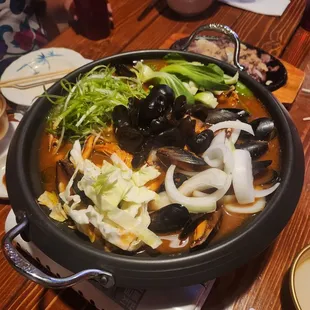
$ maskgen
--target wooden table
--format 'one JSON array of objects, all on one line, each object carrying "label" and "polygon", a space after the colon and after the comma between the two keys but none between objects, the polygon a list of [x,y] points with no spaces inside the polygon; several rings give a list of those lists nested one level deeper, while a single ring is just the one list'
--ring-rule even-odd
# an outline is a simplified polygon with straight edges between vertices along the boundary
[{"label": "wooden table", "polygon": [[[137,17],[142,11],[146,4],[144,0],[111,0],[115,25],[115,29],[108,39],[95,42],[90,41],[78,35],[70,28],[49,44],[49,46],[70,48],[79,52],[85,57],[95,59],[108,55],[135,49],[158,48],[172,33],[183,32],[189,33],[201,24],[212,22],[223,23],[233,28],[240,36],[242,40],[260,47],[273,54],[279,56],[306,71],[307,75],[304,87],[310,88],[310,34],[305,31],[298,26],[304,7],[304,0],[292,0],[290,5],[282,17],[269,17],[244,11],[222,4],[215,3],[203,16],[196,19],[182,20],[167,8],[164,2],[160,2],[155,9],[142,22],[137,22]],[[306,164],[306,174],[304,188],[297,210],[287,226],[273,244],[266,251],[243,267],[218,279],[203,309],[248,309],[252,308],[256,310],[277,309],[293,309],[288,286],[288,271],[294,257],[301,248],[310,243],[309,199],[310,179],[309,167],[310,159],[310,122],[302,121],[303,117],[310,116],[310,96],[300,92],[290,112],[296,124],[304,145]],[[10,267],[1,253],[0,258],[0,309],[92,309],[93,307],[87,303],[78,295],[70,289],[58,292],[47,290],[27,280],[18,274]],[[11,207],[4,202],[0,202],[0,238],[4,233],[4,222]]]}]

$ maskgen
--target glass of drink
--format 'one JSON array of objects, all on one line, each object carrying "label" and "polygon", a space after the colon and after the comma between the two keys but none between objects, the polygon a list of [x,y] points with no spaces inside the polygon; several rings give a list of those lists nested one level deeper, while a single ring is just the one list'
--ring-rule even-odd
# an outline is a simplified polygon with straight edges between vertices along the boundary
[{"label": "glass of drink", "polygon": [[92,40],[97,40],[105,38],[109,36],[111,24],[110,23],[109,13],[107,1],[103,0],[74,0],[75,7],[76,13],[78,19],[77,24],[79,30],[81,34],[88,38]]}]

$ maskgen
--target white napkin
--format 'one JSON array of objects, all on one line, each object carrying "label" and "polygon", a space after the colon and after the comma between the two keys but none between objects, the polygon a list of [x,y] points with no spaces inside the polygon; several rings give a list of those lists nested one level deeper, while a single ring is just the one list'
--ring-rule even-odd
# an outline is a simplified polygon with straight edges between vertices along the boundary
[{"label": "white napkin", "polygon": [[220,1],[227,4],[238,8],[265,15],[277,16],[281,16],[289,4],[291,0],[218,0]]}]

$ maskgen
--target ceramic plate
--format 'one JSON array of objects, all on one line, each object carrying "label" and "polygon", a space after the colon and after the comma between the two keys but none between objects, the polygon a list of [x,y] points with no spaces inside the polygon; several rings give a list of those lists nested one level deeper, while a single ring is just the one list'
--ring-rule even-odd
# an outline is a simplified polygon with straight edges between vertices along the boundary
[{"label": "ceramic plate", "polygon": [[[45,49],[41,49],[30,53],[19,58],[10,65],[7,68],[2,75],[1,80],[13,79],[22,77],[68,69],[72,68],[73,69],[78,68],[89,62],[80,54],[72,50],[63,48],[49,48]],[[29,106],[34,102],[37,96],[41,95],[44,91],[43,86],[39,86],[24,90],[12,88],[2,88],[3,95],[10,101],[20,105]],[[48,88],[53,84],[49,84],[44,86]]]},{"label": "ceramic plate", "polygon": [[11,140],[18,125],[20,120],[21,120],[23,115],[19,113],[14,113],[9,116],[9,121],[10,119],[8,132],[7,132],[5,137],[1,140],[0,141],[0,199],[8,199],[8,195],[4,180],[6,161],[7,154],[10,143]]}]

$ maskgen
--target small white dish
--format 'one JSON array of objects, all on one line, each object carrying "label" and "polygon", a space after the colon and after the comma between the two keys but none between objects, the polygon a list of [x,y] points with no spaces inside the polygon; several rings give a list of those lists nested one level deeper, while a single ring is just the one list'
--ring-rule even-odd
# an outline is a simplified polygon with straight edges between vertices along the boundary
[{"label": "small white dish", "polygon": [[0,199],[8,199],[8,195],[5,182],[4,181],[5,170],[6,164],[6,160],[9,147],[11,140],[20,121],[22,119],[23,115],[19,113],[15,113],[14,116],[14,120],[10,121],[9,124],[9,128],[4,138],[0,142]]},{"label": "small white dish", "polygon": [[[1,79],[2,81],[10,79],[26,77],[33,75],[68,69],[76,69],[90,62],[82,56],[82,55],[72,50],[63,48],[47,48],[34,51],[19,58],[8,66],[2,75]],[[23,106],[31,106],[35,100],[37,96],[41,95],[44,91],[43,85],[23,90],[12,88],[2,88],[1,90],[3,95],[10,101]],[[44,86],[48,89],[53,84],[48,84]]]}]

